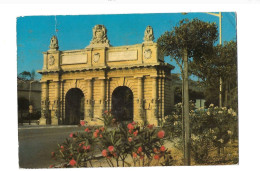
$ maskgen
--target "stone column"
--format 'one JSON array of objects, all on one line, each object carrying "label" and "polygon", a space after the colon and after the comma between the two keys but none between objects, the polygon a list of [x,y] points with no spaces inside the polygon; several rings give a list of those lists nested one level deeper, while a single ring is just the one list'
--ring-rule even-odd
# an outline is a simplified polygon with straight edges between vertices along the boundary
[{"label": "stone column", "polygon": [[107,78],[106,81],[106,102],[105,100],[106,106],[106,110],[110,110],[110,96],[109,98],[110,94],[110,78]]},{"label": "stone column", "polygon": [[84,120],[88,122],[90,122],[93,117],[92,104],[92,78],[86,80],[87,90],[86,100],[84,101],[86,101],[85,104],[85,113]]},{"label": "stone column", "polygon": [[148,122],[151,124],[155,124],[153,125],[158,126],[158,115],[157,111],[158,113],[157,102],[157,77],[151,77],[152,81],[152,113],[151,120]]},{"label": "stone column", "polygon": [[137,77],[137,114],[134,115],[134,119],[136,122],[140,122],[140,123],[144,121],[143,118],[144,120],[143,107],[143,77]]},{"label": "stone column", "polygon": [[58,125],[59,123],[59,118],[58,120],[59,116],[59,98],[60,82],[58,81],[53,82],[55,83],[55,89],[54,98],[51,114],[51,125]]},{"label": "stone column", "polygon": [[[97,118],[102,118],[102,114],[104,113],[105,109],[105,87],[106,89],[105,84],[106,79],[105,78],[101,78],[100,81],[101,82],[100,85],[100,94],[99,107],[99,111],[97,115]],[[103,124],[103,122],[101,120],[97,119],[97,124]]]},{"label": "stone column", "polygon": [[48,105],[48,83],[47,81],[45,82],[41,82],[41,91],[42,89],[41,96],[41,117],[39,121],[39,125],[46,125],[46,117],[48,113],[49,106]]}]

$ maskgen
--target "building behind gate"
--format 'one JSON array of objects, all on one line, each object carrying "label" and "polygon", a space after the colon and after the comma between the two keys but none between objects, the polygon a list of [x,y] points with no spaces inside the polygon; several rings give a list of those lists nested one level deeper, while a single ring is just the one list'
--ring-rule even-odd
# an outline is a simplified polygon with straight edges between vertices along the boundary
[{"label": "building behind gate", "polygon": [[97,118],[101,118],[104,111],[111,111],[119,121],[132,120],[139,122],[146,122],[159,126],[165,115],[171,112],[173,92],[171,92],[171,71],[174,67],[164,62],[164,57],[158,54],[157,44],[153,41],[154,37],[152,28],[148,26],[145,31],[143,43],[134,45],[113,47],[111,46],[107,37],[107,29],[102,25],[96,25],[93,29],[93,37],[89,45],[85,49],[60,51],[59,49],[57,37],[53,36],[50,43],[50,49],[43,53],[44,58],[43,69],[37,72],[42,74],[41,114],[40,125],[51,124],[51,125],[68,124],[79,124],[80,120],[85,120],[90,125],[100,125],[103,123]]}]

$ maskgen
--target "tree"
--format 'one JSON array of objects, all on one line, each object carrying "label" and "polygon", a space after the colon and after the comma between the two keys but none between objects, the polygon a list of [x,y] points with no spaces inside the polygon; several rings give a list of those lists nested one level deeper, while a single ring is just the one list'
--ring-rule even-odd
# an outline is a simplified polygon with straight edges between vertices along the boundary
[{"label": "tree", "polygon": [[166,32],[159,38],[157,42],[160,55],[169,56],[176,61],[181,70],[183,81],[183,95],[184,130],[184,165],[190,165],[190,143],[189,110],[188,77],[188,62],[199,63],[204,60],[204,56],[208,56],[213,50],[213,45],[217,38],[217,27],[215,23],[208,23],[195,19],[189,21],[188,18],[180,21],[178,25],[174,27],[172,31]]},{"label": "tree", "polygon": [[31,78],[31,73],[27,71],[25,71],[21,72],[18,76],[18,79],[25,80],[30,80]]},{"label": "tree", "polygon": [[36,75],[34,68],[31,72],[25,71],[21,72],[18,76],[18,79],[23,80],[35,80],[35,73]]},{"label": "tree", "polygon": [[191,69],[192,73],[202,79],[204,84],[207,88],[206,99],[208,104],[212,103],[216,104],[215,100],[219,98],[216,91],[220,91],[218,89],[216,78],[222,77],[225,89],[225,95],[224,106],[229,107],[231,106],[233,109],[237,109],[237,47],[236,42],[232,41],[228,42],[224,42],[224,44],[215,46],[212,55],[208,56],[205,60],[198,65],[193,63],[191,65]]}]

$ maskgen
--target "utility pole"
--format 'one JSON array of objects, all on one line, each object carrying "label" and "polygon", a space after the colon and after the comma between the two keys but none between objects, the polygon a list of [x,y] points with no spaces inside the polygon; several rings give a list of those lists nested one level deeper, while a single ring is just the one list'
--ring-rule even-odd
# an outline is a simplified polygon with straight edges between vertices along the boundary
[{"label": "utility pole", "polygon": [[[221,12],[217,13],[219,14],[207,12],[207,14],[219,17],[219,45],[222,45],[222,16]],[[222,93],[223,81],[221,76],[220,75],[220,80],[219,84],[220,82],[219,89],[219,107],[222,107]]]}]

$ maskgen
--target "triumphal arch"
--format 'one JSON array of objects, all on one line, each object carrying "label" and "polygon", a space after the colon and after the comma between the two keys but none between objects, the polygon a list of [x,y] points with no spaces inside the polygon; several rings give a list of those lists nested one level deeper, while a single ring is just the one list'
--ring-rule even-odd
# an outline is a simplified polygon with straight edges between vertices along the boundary
[{"label": "triumphal arch", "polygon": [[171,71],[174,67],[164,62],[164,57],[158,54],[157,44],[153,42],[154,36],[152,27],[148,26],[145,31],[143,43],[134,45],[114,47],[110,45],[107,35],[107,29],[102,25],[96,25],[93,29],[93,37],[89,45],[85,49],[60,51],[59,48],[57,37],[53,36],[50,43],[49,50],[43,53],[44,61],[42,70],[38,71],[42,76],[41,82],[42,86],[41,105],[42,113],[41,111],[40,125],[79,124],[81,119],[87,121],[88,125],[101,125],[103,121],[99,120],[105,111],[110,111],[118,121],[126,121],[147,122],[151,124],[159,125],[167,113],[171,112],[171,106],[173,93],[171,93]]}]

